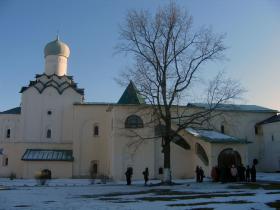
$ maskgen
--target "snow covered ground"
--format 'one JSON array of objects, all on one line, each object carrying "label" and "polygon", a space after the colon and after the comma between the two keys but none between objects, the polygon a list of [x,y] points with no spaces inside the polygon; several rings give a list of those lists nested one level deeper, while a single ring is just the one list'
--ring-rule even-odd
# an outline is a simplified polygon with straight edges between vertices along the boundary
[{"label": "snow covered ground", "polygon": [[[195,183],[194,179],[182,180],[175,180],[178,185],[168,186],[160,186],[154,185],[143,187],[143,181],[134,181],[132,186],[126,186],[124,182],[112,182],[105,184],[96,184],[92,185],[89,180],[83,179],[63,179],[51,180],[47,186],[38,186],[36,180],[18,180],[0,179],[0,210],[13,210],[18,209],[27,210],[72,210],[76,209],[83,210],[130,210],[151,209],[155,210],[178,209],[215,209],[220,210],[241,209],[274,209],[265,204],[280,199],[280,173],[258,173],[258,177],[261,182],[255,185],[244,185],[236,183],[222,184],[209,181],[201,183]],[[155,184],[159,181],[153,180],[152,183]]]}]

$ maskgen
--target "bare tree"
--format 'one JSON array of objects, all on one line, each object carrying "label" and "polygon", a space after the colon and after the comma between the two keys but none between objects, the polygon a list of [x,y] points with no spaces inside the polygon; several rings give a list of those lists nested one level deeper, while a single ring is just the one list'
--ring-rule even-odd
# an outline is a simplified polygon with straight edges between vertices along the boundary
[{"label": "bare tree", "polygon": [[[226,48],[223,43],[224,39],[224,35],[217,35],[208,28],[194,29],[192,18],[187,12],[174,3],[171,3],[163,8],[159,8],[153,17],[146,11],[139,11],[133,10],[129,11],[126,17],[125,22],[121,27],[120,34],[121,40],[117,48],[120,52],[132,54],[135,60],[135,66],[127,71],[122,75],[134,81],[140,93],[153,108],[153,113],[158,118],[158,123],[164,125],[164,132],[162,132],[162,144],[164,156],[164,180],[167,184],[171,182],[170,162],[170,143],[175,136],[182,130],[192,125],[201,124],[213,117],[212,112],[220,103],[224,103],[238,96],[242,91],[239,85],[232,80],[226,80],[221,73],[211,82],[207,94],[208,109],[190,114],[185,113],[180,107],[187,101],[186,96],[195,80],[199,75],[202,66],[210,62],[222,59]],[[172,128],[172,122],[177,122],[177,129]]]}]

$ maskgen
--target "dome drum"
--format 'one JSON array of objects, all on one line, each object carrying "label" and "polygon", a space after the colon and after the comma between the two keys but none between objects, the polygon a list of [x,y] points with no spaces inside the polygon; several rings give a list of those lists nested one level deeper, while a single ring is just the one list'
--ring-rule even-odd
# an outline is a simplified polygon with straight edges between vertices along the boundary
[{"label": "dome drum", "polygon": [[70,50],[68,46],[57,37],[56,40],[50,42],[46,45],[44,49],[45,63],[45,74],[50,75],[56,74],[56,75],[60,76],[67,75],[67,61],[70,54]]}]

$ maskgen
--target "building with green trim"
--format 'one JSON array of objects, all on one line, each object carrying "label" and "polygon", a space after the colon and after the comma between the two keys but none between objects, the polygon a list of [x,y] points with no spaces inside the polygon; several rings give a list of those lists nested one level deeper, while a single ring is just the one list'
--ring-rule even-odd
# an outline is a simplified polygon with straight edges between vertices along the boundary
[{"label": "building with green trim", "polygon": [[[159,126],[153,118],[153,107],[145,102],[144,98],[131,80],[117,103],[85,102],[84,89],[79,87],[72,76],[67,75],[67,62],[70,55],[70,48],[58,38],[47,44],[44,50],[45,64],[45,72],[38,75],[25,86],[21,88],[20,93],[22,94],[20,106],[15,108],[0,112],[0,177],[7,177],[13,173],[19,178],[32,178],[40,171],[46,169],[50,170],[53,178],[82,178],[106,176],[115,180],[125,180],[124,174],[128,167],[133,167],[133,179],[142,179],[142,171],[148,166],[151,178],[161,179],[163,170],[162,138],[159,134]],[[201,166],[204,170],[206,175],[210,176],[212,167],[229,167],[233,164],[238,165],[251,165],[254,159],[258,159],[257,171],[280,171],[280,122],[278,111],[254,105],[244,105],[220,104],[215,111],[219,115],[199,127],[191,127],[180,131],[172,141],[171,146],[171,168],[173,178],[193,178],[196,166]],[[183,112],[192,113],[210,109],[209,105],[201,103],[189,103],[184,106],[177,107]],[[181,121],[173,121],[172,127],[174,131]]]}]

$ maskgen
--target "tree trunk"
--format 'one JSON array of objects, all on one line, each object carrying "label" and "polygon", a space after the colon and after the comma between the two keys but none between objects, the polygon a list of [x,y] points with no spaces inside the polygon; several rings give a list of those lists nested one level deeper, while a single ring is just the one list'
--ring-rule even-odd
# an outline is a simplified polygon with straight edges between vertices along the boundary
[{"label": "tree trunk", "polygon": [[171,163],[170,154],[170,143],[169,139],[166,139],[165,142],[163,150],[164,152],[164,167],[163,182],[166,184],[171,184],[171,171],[170,167]]}]

